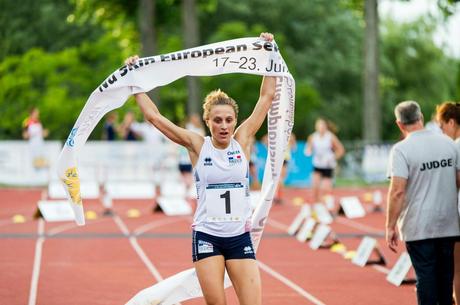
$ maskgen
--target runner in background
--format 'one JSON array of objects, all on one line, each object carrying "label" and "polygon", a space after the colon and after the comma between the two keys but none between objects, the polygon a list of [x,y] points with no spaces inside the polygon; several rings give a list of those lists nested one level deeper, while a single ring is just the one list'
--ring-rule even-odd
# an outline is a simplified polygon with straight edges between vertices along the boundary
[{"label": "runner in background", "polygon": [[342,144],[334,133],[336,127],[324,119],[318,118],[315,123],[315,132],[308,137],[307,144],[304,151],[305,155],[309,156],[313,155],[313,173],[312,182],[313,198],[314,202],[323,202],[323,196],[332,193],[334,169],[337,167],[337,161],[344,155],[345,150]]},{"label": "runner in background", "polygon": [[[249,178],[250,138],[254,136],[264,121],[275,95],[276,77],[264,77],[260,90],[260,96],[251,115],[236,129],[238,107],[235,101],[220,90],[213,91],[205,97],[203,118],[210,132],[211,137],[205,137],[176,125],[161,115],[157,107],[145,93],[134,94],[136,101],[146,119],[174,142],[187,148],[194,170],[194,175],[198,193],[197,208],[192,226],[193,231],[192,256],[200,285],[207,304],[226,304],[224,285],[224,275],[227,270],[241,305],[261,305],[261,287],[260,276],[250,235],[251,225],[251,207],[249,197]],[[273,34],[263,33],[259,36],[268,43],[273,41]],[[125,63],[131,65],[139,59],[136,55],[127,59]]]},{"label": "runner in background", "polygon": [[29,116],[23,121],[23,138],[28,140],[32,160],[32,164],[35,169],[40,169],[48,167],[48,161],[46,158],[44,148],[44,139],[48,134],[48,130],[43,128],[39,118],[40,114],[39,109],[35,107],[31,109]]},{"label": "runner in background", "polygon": [[[450,102],[444,102],[436,107],[436,119],[442,132],[454,140],[456,146],[459,151],[460,149],[460,103]],[[454,293],[456,304],[459,304],[460,292],[460,239],[458,239],[455,244],[454,253]]]}]

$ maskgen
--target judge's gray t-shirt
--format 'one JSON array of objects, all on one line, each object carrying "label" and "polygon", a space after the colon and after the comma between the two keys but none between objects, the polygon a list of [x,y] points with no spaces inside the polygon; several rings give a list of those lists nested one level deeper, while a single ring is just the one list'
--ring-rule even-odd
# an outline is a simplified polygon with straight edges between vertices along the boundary
[{"label": "judge's gray t-shirt", "polygon": [[403,241],[412,241],[433,238],[456,236],[460,236],[460,226],[457,199],[456,172],[460,169],[460,151],[452,140],[443,134],[437,134],[424,129],[411,133],[402,141],[394,145],[391,151],[388,172],[388,177],[399,177],[407,179],[406,196],[397,224]]}]

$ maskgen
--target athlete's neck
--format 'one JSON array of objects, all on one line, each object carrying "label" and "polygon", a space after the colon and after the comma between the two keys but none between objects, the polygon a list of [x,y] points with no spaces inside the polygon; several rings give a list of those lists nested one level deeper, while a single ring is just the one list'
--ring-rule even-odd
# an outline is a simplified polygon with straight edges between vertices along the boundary
[{"label": "athlete's neck", "polygon": [[211,136],[211,140],[212,144],[215,148],[224,150],[224,149],[228,148],[229,144],[230,146],[230,141],[226,143],[219,142],[217,141],[212,137]]}]

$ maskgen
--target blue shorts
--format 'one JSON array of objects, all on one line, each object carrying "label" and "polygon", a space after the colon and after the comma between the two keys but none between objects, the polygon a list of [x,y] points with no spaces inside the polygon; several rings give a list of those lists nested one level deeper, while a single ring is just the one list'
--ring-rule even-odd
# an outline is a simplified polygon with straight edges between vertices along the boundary
[{"label": "blue shorts", "polygon": [[255,254],[249,231],[240,235],[232,237],[220,237],[193,230],[192,245],[192,254],[193,262],[212,256],[222,255],[225,260],[234,259],[255,259]]}]

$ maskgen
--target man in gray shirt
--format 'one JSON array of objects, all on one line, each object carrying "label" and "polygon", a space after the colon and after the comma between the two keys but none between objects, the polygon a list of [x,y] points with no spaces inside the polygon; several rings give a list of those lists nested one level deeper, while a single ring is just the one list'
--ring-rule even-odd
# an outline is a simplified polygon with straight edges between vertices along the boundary
[{"label": "man in gray shirt", "polygon": [[[388,176],[391,180],[388,195],[388,201],[386,227],[386,238],[389,248],[396,252],[399,236],[404,241],[417,277],[417,292],[418,304],[446,304],[452,305],[453,255],[455,237],[460,236],[460,223],[457,205],[457,185],[460,185],[460,151],[456,149],[454,142],[443,134],[437,134],[425,129],[423,123],[423,116],[417,103],[412,101],[407,101],[398,104],[395,109],[396,123],[403,134],[406,138],[392,147]],[[399,233],[396,229],[397,224]]]}]

